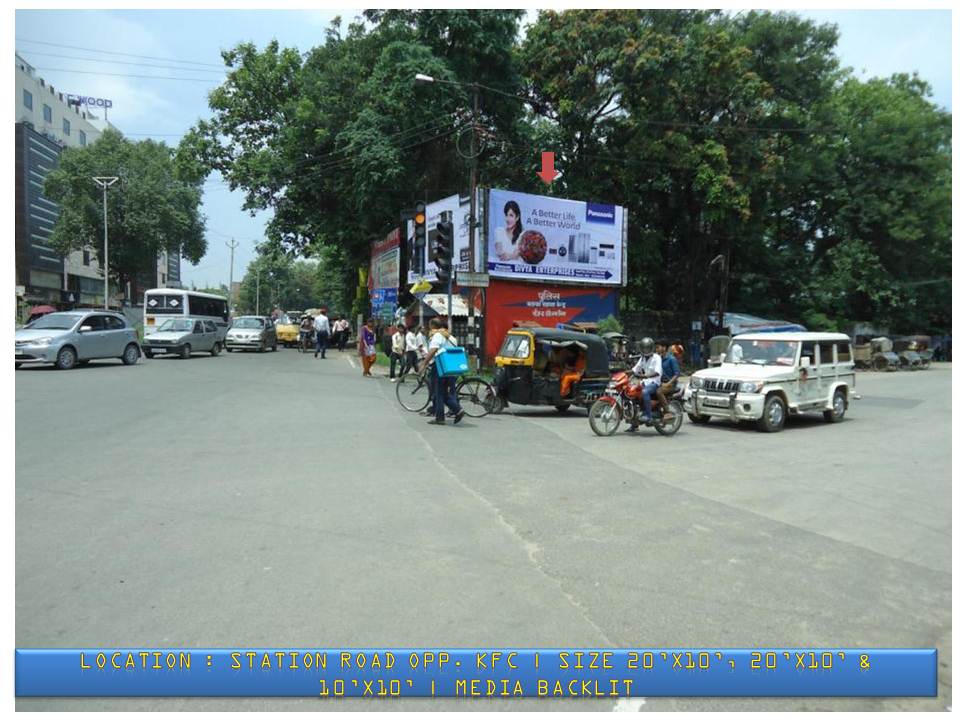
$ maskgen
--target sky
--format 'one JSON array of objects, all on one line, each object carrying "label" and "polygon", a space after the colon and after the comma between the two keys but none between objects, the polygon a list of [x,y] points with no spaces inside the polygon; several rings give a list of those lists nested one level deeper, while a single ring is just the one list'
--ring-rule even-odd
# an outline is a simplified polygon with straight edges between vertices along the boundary
[{"label": "sky", "polygon": [[[272,40],[303,51],[323,42],[324,30],[337,14],[348,24],[360,11],[146,10],[16,10],[16,49],[58,91],[112,99],[109,120],[131,139],[153,138],[175,146],[181,135],[199,119],[210,116],[206,95],[224,79],[219,51],[249,40],[260,47]],[[949,11],[854,10],[846,11],[797,11],[818,22],[837,24],[841,33],[836,51],[843,65],[853,68],[859,78],[884,77],[896,72],[916,72],[933,87],[933,103],[952,111],[951,16]],[[196,267],[183,262],[181,274],[185,286],[212,287],[227,283],[230,276],[230,252],[226,244],[232,238],[240,243],[235,252],[233,278],[238,281],[255,255],[255,245],[262,240],[269,213],[250,214],[242,209],[243,195],[226,187],[219,176],[211,176],[205,188],[202,212],[207,217],[207,254]]]}]

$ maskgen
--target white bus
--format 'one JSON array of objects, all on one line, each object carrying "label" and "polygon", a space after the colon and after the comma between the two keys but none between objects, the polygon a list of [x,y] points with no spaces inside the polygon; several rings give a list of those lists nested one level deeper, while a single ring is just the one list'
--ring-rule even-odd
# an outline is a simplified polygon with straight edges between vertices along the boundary
[{"label": "white bus", "polygon": [[173,317],[183,316],[214,321],[225,337],[229,322],[227,298],[221,296],[181,289],[165,288],[145,290],[144,297],[144,318],[143,331],[145,336],[155,332],[164,321]]}]

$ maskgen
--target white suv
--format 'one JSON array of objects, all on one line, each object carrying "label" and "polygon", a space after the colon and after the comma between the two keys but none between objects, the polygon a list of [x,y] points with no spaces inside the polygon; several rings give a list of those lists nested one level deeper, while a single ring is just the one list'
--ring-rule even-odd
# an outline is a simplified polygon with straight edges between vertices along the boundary
[{"label": "white suv", "polygon": [[805,412],[821,412],[829,422],[841,422],[850,400],[856,398],[854,364],[848,335],[833,333],[783,333],[739,334],[732,339],[720,366],[699,371],[692,376],[685,401],[685,408],[692,423],[707,423],[711,417],[757,421],[761,430],[775,433],[783,428],[787,415]]}]

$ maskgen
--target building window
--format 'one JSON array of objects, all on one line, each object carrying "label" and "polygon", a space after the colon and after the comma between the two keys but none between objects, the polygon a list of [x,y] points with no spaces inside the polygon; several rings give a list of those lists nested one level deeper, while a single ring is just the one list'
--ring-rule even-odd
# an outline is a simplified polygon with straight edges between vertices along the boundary
[{"label": "building window", "polygon": [[161,285],[164,285],[166,281],[166,277],[165,274],[161,273]]},{"label": "building window", "polygon": [[43,108],[43,118],[45,123],[52,123],[52,108],[44,103]]},{"label": "building window", "polygon": [[84,266],[89,266],[90,264],[90,251],[84,248],[83,253],[83,262]]},{"label": "building window", "polygon": [[32,111],[33,109],[33,96],[28,90],[24,89],[23,92],[23,103],[26,108]]},{"label": "building window", "polygon": [[86,146],[86,136],[84,131],[80,130],[78,131],[79,143],[82,146]]},{"label": "building window", "polygon": [[70,134],[70,122],[65,117],[63,120],[63,131],[65,135],[69,136]]}]

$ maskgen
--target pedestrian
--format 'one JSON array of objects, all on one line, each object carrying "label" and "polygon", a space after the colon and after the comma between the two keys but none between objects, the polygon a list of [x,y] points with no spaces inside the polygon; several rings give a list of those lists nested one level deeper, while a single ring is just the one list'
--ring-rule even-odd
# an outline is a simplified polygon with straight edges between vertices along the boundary
[{"label": "pedestrian", "polygon": [[333,328],[333,334],[332,343],[338,347],[338,351],[342,351],[342,348],[340,346],[340,340],[342,333],[343,329],[342,324],[342,316],[338,315],[334,323]]},{"label": "pedestrian", "polygon": [[338,345],[338,351],[342,352],[345,348],[347,342],[349,338],[350,330],[350,324],[346,316],[341,318],[340,325],[340,333]]},{"label": "pedestrian", "polygon": [[325,354],[331,329],[329,319],[326,314],[326,310],[321,308],[315,322],[316,339],[315,358],[316,360],[318,353],[322,359],[325,359]]},{"label": "pedestrian", "polygon": [[390,382],[396,382],[396,376],[395,369],[399,364],[400,375],[403,375],[405,364],[405,329],[402,324],[398,324],[391,338],[390,367]]},{"label": "pedestrian", "polygon": [[374,331],[374,319],[369,317],[361,328],[358,340],[358,348],[363,368],[363,377],[374,377],[370,371],[376,360],[376,339]]},{"label": "pedestrian", "polygon": [[454,417],[454,424],[460,423],[465,413],[456,398],[455,381],[454,377],[441,377],[438,371],[436,359],[436,355],[451,347],[457,346],[438,318],[433,318],[430,322],[430,338],[425,363],[429,368],[432,382],[434,388],[433,403],[435,416],[427,423],[437,425],[445,424],[444,414],[445,407],[450,409]]},{"label": "pedestrian", "polygon": [[401,375],[405,375],[410,371],[415,369],[418,363],[417,345],[418,341],[418,337],[414,330],[415,329],[412,325],[406,332],[404,337],[405,357],[403,367],[401,371]]}]

